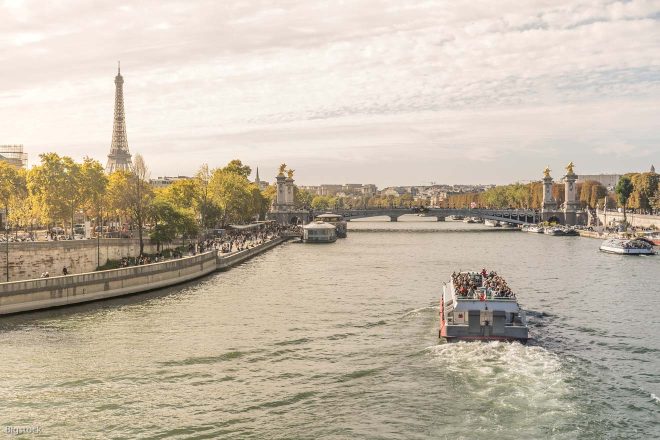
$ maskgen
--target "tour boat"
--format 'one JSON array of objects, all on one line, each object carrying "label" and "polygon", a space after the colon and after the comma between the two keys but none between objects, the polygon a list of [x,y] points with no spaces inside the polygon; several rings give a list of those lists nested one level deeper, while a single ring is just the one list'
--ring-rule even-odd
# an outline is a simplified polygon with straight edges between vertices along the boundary
[{"label": "tour boat", "polygon": [[500,222],[496,220],[486,219],[485,218],[484,224],[487,226],[497,227],[501,227],[501,226]]},{"label": "tour boat", "polygon": [[470,217],[466,217],[463,221],[464,223],[468,223],[471,224],[476,223],[476,220],[474,218]]},{"label": "tour boat", "polygon": [[464,216],[458,215],[451,215],[447,218],[451,221],[462,221],[464,218]]},{"label": "tour boat", "polygon": [[544,228],[538,225],[528,225],[526,230],[525,231],[525,232],[536,233],[542,233],[544,232]]},{"label": "tour boat", "polygon": [[599,249],[604,252],[625,255],[653,255],[656,253],[653,248],[653,245],[647,241],[642,239],[618,239],[614,238],[603,241]]},{"label": "tour boat", "polygon": [[[484,269],[481,273],[476,271],[461,272],[450,277],[449,283],[445,283],[440,306],[440,327],[439,336],[449,341],[472,340],[495,340],[528,342],[529,332],[525,312],[521,309],[514,294],[507,288],[506,290],[490,287],[492,284],[505,285],[504,280],[493,272],[487,273]],[[471,285],[468,291],[465,287],[466,284]]]},{"label": "tour boat", "polygon": [[347,238],[347,223],[342,215],[330,213],[326,213],[316,216],[314,220],[323,222],[331,224],[336,227],[336,234],[337,238]]},{"label": "tour boat", "polygon": [[302,241],[306,243],[331,243],[337,241],[336,228],[333,224],[320,221],[316,221],[303,226],[303,232]]}]

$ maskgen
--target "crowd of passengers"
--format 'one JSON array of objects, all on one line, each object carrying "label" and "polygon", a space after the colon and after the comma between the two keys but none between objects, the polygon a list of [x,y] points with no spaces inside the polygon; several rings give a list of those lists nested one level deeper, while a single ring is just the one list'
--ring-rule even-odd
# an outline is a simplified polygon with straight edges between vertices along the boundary
[{"label": "crowd of passengers", "polygon": [[452,276],[452,280],[455,290],[458,295],[472,298],[483,295],[483,300],[485,297],[502,298],[514,298],[514,294],[507,284],[505,280],[494,271],[487,272],[485,268],[479,273],[472,272],[462,273],[453,272]]},{"label": "crowd of passengers", "polygon": [[651,249],[652,245],[644,241],[640,240],[631,240],[633,241],[629,241],[622,243],[622,247],[625,249]]}]

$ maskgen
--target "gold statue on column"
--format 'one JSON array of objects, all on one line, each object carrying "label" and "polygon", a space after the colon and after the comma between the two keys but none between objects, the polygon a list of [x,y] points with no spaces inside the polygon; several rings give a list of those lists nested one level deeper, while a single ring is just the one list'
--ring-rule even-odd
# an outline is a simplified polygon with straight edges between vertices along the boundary
[{"label": "gold statue on column", "polygon": [[572,161],[566,166],[567,175],[573,175],[574,173],[574,169],[573,171],[574,165]]},{"label": "gold statue on column", "polygon": [[287,173],[288,178],[293,178],[294,172],[296,170],[290,169],[286,171]]},{"label": "gold statue on column", "polygon": [[550,170],[549,166],[546,166],[543,172],[545,178],[546,178],[550,177],[550,173],[551,169]]},{"label": "gold statue on column", "polygon": [[285,172],[287,165],[286,163],[282,163],[279,168],[279,175],[283,176]]}]

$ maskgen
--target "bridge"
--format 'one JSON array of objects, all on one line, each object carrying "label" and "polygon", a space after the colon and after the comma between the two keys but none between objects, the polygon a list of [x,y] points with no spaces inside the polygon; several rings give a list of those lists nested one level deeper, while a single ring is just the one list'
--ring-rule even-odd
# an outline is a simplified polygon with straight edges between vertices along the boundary
[{"label": "bridge", "polygon": [[525,224],[536,224],[541,221],[541,216],[540,212],[533,210],[515,209],[517,210],[491,209],[461,209],[439,208],[428,208],[421,212],[408,208],[371,208],[367,209],[339,209],[332,212],[343,215],[347,221],[354,219],[385,216],[389,217],[391,221],[395,222],[401,215],[420,215],[424,217],[436,217],[438,221],[444,221],[446,217],[452,216],[474,217],[493,220],[508,223],[520,225]]}]

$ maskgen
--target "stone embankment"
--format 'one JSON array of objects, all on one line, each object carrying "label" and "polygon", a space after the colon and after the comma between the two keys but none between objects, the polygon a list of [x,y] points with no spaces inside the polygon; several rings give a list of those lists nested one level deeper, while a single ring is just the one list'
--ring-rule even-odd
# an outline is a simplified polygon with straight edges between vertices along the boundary
[{"label": "stone embankment", "polygon": [[[660,227],[660,216],[648,215],[631,213],[627,213],[626,218],[630,226],[647,228],[650,227]],[[617,221],[618,222],[623,220],[624,214],[613,211],[608,211],[606,217],[603,212],[599,212],[598,217],[601,222],[607,221],[608,224],[613,221]]]},{"label": "stone embankment", "polygon": [[69,305],[128,295],[157,289],[196,279],[218,270],[226,270],[286,241],[286,237],[272,240],[253,248],[225,255],[212,251],[197,255],[169,261],[125,268],[72,275],[19,281],[0,284],[0,315],[16,313]]},{"label": "stone embankment", "polygon": [[[63,267],[67,267],[69,273],[80,274],[94,271],[98,266],[102,266],[110,260],[119,260],[124,257],[139,255],[139,241],[135,239],[107,239],[93,240],[52,241],[32,242],[17,242],[9,243],[8,249],[9,263],[9,281],[15,281],[39,278],[42,273],[47,272],[52,276],[61,274]],[[0,280],[5,281],[7,254],[6,243],[0,243]],[[145,239],[144,252],[150,254],[157,253],[157,244]],[[170,246],[175,248],[175,243]]]}]

